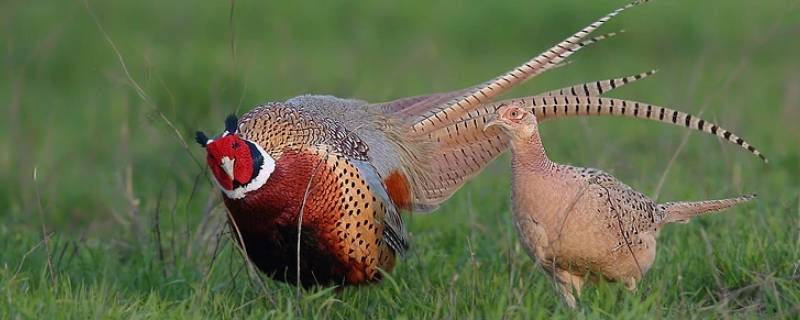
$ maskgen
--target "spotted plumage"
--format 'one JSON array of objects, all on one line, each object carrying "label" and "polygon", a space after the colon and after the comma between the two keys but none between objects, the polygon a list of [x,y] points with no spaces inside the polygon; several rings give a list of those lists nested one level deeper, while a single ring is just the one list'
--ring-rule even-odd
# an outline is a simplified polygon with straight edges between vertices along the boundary
[{"label": "spotted plumage", "polygon": [[[380,181],[374,181],[374,169],[359,160],[352,160],[325,147],[312,147],[295,150],[285,150],[276,162],[276,169],[270,178],[270,182],[244,199],[224,199],[238,228],[241,232],[249,255],[258,267],[275,278],[291,282],[296,281],[296,249],[298,217],[303,216],[301,233],[305,238],[300,250],[301,260],[301,280],[304,284],[327,283],[360,283],[379,277],[378,269],[391,269],[394,264],[394,254],[404,252],[408,245],[405,231],[397,211],[381,189]],[[330,268],[321,268],[316,264],[321,264]]]},{"label": "spotted plumage", "polygon": [[244,115],[237,125],[240,135],[259,144],[275,157],[280,156],[286,147],[313,145],[326,145],[331,147],[333,152],[358,160],[366,160],[368,147],[359,137],[331,118],[315,116],[307,111],[277,103],[269,103],[265,105],[256,107]]},{"label": "spotted plumage", "polygon": [[671,222],[684,222],[703,213],[719,211],[752,199],[750,195],[728,199],[695,202],[657,203],[608,174],[598,169],[582,168],[554,163],[547,156],[539,135],[535,114],[523,108],[523,103],[500,107],[487,123],[487,127],[497,126],[508,135],[512,152],[512,197],[514,221],[523,243],[531,256],[539,262],[555,280],[564,299],[572,307],[576,306],[573,290],[579,294],[584,281],[591,276],[599,276],[610,280],[624,282],[631,290],[651,266],[655,259],[657,234],[664,225]]},{"label": "spotted plumage", "polygon": [[[196,140],[207,149],[207,163],[221,192],[233,223],[242,232],[241,244],[258,267],[276,279],[308,285],[318,283],[357,284],[380,280],[380,270],[391,271],[397,256],[407,249],[409,243],[400,211],[431,211],[446,200],[508,147],[508,143],[498,130],[482,131],[485,117],[498,107],[490,102],[500,94],[537,75],[565,64],[565,59],[579,50],[614,35],[614,33],[591,38],[589,34],[622,11],[644,1],[638,0],[603,17],[517,68],[484,84],[464,89],[373,104],[363,101],[326,96],[308,95],[292,98],[286,101],[265,103],[244,114],[239,121],[228,119],[224,133],[214,137],[198,134]],[[584,92],[587,97],[601,94],[650,74],[598,82]],[[696,126],[730,140],[735,136],[704,123]],[[695,125],[697,117],[676,119]],[[627,113],[606,113],[615,116],[631,116]],[[298,250],[300,265],[297,269]]]}]

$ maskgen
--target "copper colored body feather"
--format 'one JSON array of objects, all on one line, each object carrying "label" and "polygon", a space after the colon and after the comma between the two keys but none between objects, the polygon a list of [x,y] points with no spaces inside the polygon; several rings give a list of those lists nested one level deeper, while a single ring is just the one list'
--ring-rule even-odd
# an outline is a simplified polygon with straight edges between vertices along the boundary
[{"label": "copper colored body feather", "polygon": [[685,222],[701,214],[719,211],[754,198],[752,194],[729,199],[694,202],[657,203],[601,170],[576,167],[554,163],[547,157],[539,135],[534,114],[521,108],[522,104],[500,107],[488,126],[498,125],[508,132],[512,153],[512,189],[513,217],[522,242],[532,257],[536,259],[555,280],[561,294],[570,307],[576,307],[573,291],[579,295],[586,278],[600,276],[609,280],[623,282],[631,290],[652,265],[656,252],[656,237],[661,227],[670,222]]},{"label": "copper colored body feather", "polygon": [[[482,130],[487,116],[499,106],[490,102],[497,95],[545,71],[561,65],[566,58],[580,49],[608,37],[587,38],[589,34],[623,10],[645,1],[636,1],[601,18],[518,68],[482,85],[455,91],[408,98],[376,104],[327,96],[300,96],[284,102],[271,102],[255,108],[236,120],[229,121],[223,134],[212,139],[199,132],[196,140],[208,150],[207,162],[223,194],[234,224],[240,229],[247,254],[260,269],[276,279],[308,285],[316,283],[357,284],[381,279],[379,270],[391,271],[398,256],[408,248],[408,238],[399,211],[430,211],[446,200],[509,146],[499,130]],[[590,90],[585,84],[522,99],[531,101],[545,97],[568,97],[567,108],[578,102],[573,98],[595,96],[651,74],[597,81]],[[632,116],[627,113],[614,112],[613,108],[587,113],[561,113],[548,118],[591,115]],[[693,122],[673,123],[688,127]],[[298,251],[300,263],[299,274],[296,264]],[[301,231],[298,250],[298,223]]]},{"label": "copper colored body feather", "polygon": [[[299,218],[302,214],[300,258],[300,279],[303,284],[328,283],[358,284],[379,278],[379,269],[391,270],[395,262],[395,253],[402,253],[408,246],[404,229],[398,213],[397,205],[404,205],[398,200],[409,197],[402,194],[410,192],[404,181],[381,180],[374,165],[367,162],[372,154],[365,141],[356,134],[329,117],[320,117],[315,108],[338,106],[355,109],[359,102],[328,97],[300,97],[283,104],[273,104],[257,108],[246,114],[239,122],[239,135],[244,139],[258,143],[275,159],[275,170],[265,185],[242,199],[226,199],[226,204],[240,229],[249,255],[261,270],[280,280],[292,282],[296,280],[297,236]],[[389,197],[387,190],[394,190],[395,200]]]},{"label": "copper colored body feather", "polygon": [[[248,253],[256,265],[263,271],[276,278],[291,282],[296,280],[296,272],[293,263],[297,258],[296,244],[298,219],[303,211],[300,269],[302,284],[326,283],[330,282],[359,283],[375,278],[379,268],[390,270],[394,264],[394,253],[384,238],[385,227],[382,222],[387,214],[385,204],[374,195],[356,167],[350,164],[340,156],[328,154],[320,150],[286,151],[278,161],[270,183],[242,200],[224,199],[242,234]],[[405,249],[405,239],[398,239],[402,244],[400,250]],[[306,203],[302,210],[299,204]]]}]

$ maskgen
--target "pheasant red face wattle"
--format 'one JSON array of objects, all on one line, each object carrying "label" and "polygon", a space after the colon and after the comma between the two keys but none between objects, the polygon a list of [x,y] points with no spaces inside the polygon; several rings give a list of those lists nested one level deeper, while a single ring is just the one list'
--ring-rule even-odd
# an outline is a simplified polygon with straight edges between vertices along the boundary
[{"label": "pheasant red face wattle", "polygon": [[232,190],[236,187],[246,185],[252,180],[254,171],[254,160],[247,142],[238,137],[236,134],[229,134],[221,138],[213,141],[207,144],[207,162],[217,180],[222,188],[226,190]]},{"label": "pheasant red face wattle", "polygon": [[201,132],[197,132],[196,141],[207,150],[207,163],[212,172],[219,187],[228,198],[235,199],[242,199],[246,193],[259,189],[264,185],[274,169],[274,160],[262,147],[251,141],[244,139],[239,135],[237,126],[238,120],[232,115],[226,119],[226,129],[217,139],[211,139]]}]

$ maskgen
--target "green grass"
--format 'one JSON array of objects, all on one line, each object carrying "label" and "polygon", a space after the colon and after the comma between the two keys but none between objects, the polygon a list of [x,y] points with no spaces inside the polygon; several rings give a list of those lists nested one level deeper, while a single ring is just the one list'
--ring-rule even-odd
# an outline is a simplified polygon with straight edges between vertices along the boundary
[{"label": "green grass", "polygon": [[[666,228],[661,234],[657,262],[633,295],[617,284],[603,283],[586,290],[576,311],[566,310],[549,282],[518,244],[508,209],[508,158],[502,157],[434,214],[407,216],[414,249],[382,283],[364,287],[303,290],[298,298],[294,287],[266,280],[263,287],[252,280],[227,234],[219,235],[225,215],[219,197],[195,159],[202,160],[203,150],[190,144],[188,153],[164,117],[187,139],[195,129],[219,130],[225,114],[271,100],[281,100],[304,93],[330,94],[376,101],[455,89],[481,82],[525,60],[624,2],[620,1],[579,1],[445,2],[407,1],[395,4],[347,2],[333,4],[237,2],[231,23],[229,1],[176,1],[90,2],[91,9],[120,50],[132,75],[154,103],[140,99],[82,1],[9,1],[0,4],[0,119],[0,318],[261,318],[265,316],[317,318],[706,318],[795,318],[800,316],[800,126],[799,7],[797,1],[656,1],[623,14],[602,31],[626,29],[626,33],[576,54],[573,65],[547,73],[511,93],[519,97],[570,84],[660,68],[660,74],[611,94],[702,114],[748,139],[770,158],[770,165],[709,136],[693,133],[668,173],[659,200],[702,199],[757,192],[759,200],[721,214]],[[684,134],[679,128],[621,119],[574,119],[543,124],[543,135],[549,152],[557,161],[606,169],[633,186],[652,194]],[[42,244],[42,225],[51,237]]]}]

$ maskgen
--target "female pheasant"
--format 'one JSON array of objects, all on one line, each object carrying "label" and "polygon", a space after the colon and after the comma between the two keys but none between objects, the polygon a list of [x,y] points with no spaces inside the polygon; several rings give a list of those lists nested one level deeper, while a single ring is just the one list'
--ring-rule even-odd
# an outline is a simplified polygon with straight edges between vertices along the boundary
[{"label": "female pheasant", "polygon": [[584,282],[590,275],[625,283],[630,290],[634,290],[636,283],[650,268],[655,260],[657,236],[660,229],[668,223],[685,222],[700,215],[720,211],[753,199],[756,195],[746,195],[728,199],[691,202],[674,202],[659,204],[599,169],[577,167],[555,163],[548,158],[538,130],[537,117],[529,110],[523,109],[524,101],[500,107],[485,126],[502,128],[509,135],[512,157],[512,197],[514,221],[522,242],[530,255],[553,277],[563,298],[571,308],[577,307],[573,290],[579,295]]},{"label": "female pheasant", "polygon": [[[576,51],[605,37],[586,38],[595,29],[637,1],[611,13],[521,66],[485,84],[457,91],[407,98],[376,104],[327,96],[299,96],[284,102],[271,102],[254,108],[239,119],[228,118],[223,134],[210,139],[198,132],[197,141],[207,149],[207,162],[223,195],[234,225],[238,227],[242,237],[241,244],[255,265],[275,279],[307,285],[318,283],[357,284],[381,279],[379,269],[390,271],[395,263],[395,256],[408,249],[408,238],[398,211],[432,211],[508,147],[499,130],[483,130],[484,117],[496,109],[497,105],[488,103],[496,96],[532,77],[558,65]],[[576,97],[593,97],[653,73],[594,82],[541,95],[572,109]],[[747,147],[743,140],[725,134],[725,139]],[[560,113],[549,118],[585,115],[577,113]],[[616,112],[598,112],[591,114],[628,115]],[[751,146],[751,153],[760,154]]]}]

